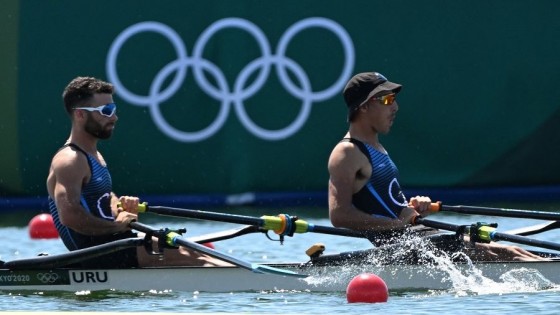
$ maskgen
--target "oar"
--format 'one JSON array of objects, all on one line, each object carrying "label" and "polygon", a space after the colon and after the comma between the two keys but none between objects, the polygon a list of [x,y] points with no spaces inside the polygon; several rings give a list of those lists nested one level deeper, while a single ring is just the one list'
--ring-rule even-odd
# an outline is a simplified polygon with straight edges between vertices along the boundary
[{"label": "oar", "polygon": [[506,231],[505,233],[518,235],[525,236],[532,235],[536,234],[555,229],[560,227],[560,221],[550,221],[548,222],[531,226],[527,227],[523,227]]},{"label": "oar", "polygon": [[457,232],[463,232],[484,242],[497,241],[501,240],[527,245],[560,251],[560,244],[547,241],[543,241],[525,237],[526,236],[515,235],[497,232],[495,228],[485,225],[474,225],[470,226],[460,225],[455,225],[447,223],[425,219],[417,216],[413,221],[414,225],[420,224],[433,228]]},{"label": "oar", "polygon": [[183,217],[232,223],[240,224],[253,225],[260,227],[266,230],[271,230],[280,235],[287,235],[291,236],[295,233],[305,233],[309,232],[326,234],[362,238],[368,238],[365,234],[358,231],[342,228],[338,228],[326,226],[315,225],[288,215],[270,216],[255,217],[204,211],[160,206],[149,206],[146,202],[139,205],[139,212],[149,212],[164,215]]},{"label": "oar", "polygon": [[[457,205],[454,206],[450,205],[444,205],[440,202],[432,203],[431,210],[435,212],[439,211],[448,212],[452,212],[466,214],[489,215],[493,216],[512,217],[530,219],[556,220],[560,220],[560,213],[541,211],[497,208]],[[512,234],[524,236],[536,234],[555,229],[560,227],[560,221],[551,221],[545,223],[527,227],[515,229],[507,232],[508,234]]]},{"label": "oar", "polygon": [[158,230],[144,224],[136,222],[131,222],[130,227],[138,231],[160,238],[164,238],[166,244],[174,247],[183,246],[230,263],[236,266],[258,273],[266,273],[286,276],[290,276],[304,278],[308,276],[306,275],[298,274],[298,273],[282,269],[248,262],[234,257],[219,251],[214,250],[210,248],[188,240],[181,237],[181,235],[173,231],[165,230]]},{"label": "oar", "polygon": [[440,202],[432,203],[430,210],[433,212],[452,212],[466,214],[487,215],[494,216],[509,217],[531,219],[554,220],[560,220],[560,213],[541,211],[525,210],[501,208],[479,207],[475,206],[455,205],[445,205]]},{"label": "oar", "polygon": [[267,231],[252,225],[248,225],[240,228],[223,231],[211,233],[193,237],[189,237],[188,240],[193,242],[200,243],[214,242],[233,238],[235,237],[258,232],[264,233]]}]

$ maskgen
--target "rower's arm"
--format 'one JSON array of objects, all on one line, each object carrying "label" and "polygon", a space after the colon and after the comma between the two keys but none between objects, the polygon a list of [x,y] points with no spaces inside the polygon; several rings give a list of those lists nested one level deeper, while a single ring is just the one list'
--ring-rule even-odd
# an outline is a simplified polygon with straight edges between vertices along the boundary
[{"label": "rower's arm", "polygon": [[83,208],[80,202],[81,190],[82,185],[87,176],[89,167],[86,160],[68,149],[58,153],[53,159],[47,184],[49,193],[55,202],[57,207],[60,220],[62,224],[81,234],[88,235],[104,235],[124,231],[129,229],[127,220],[123,220],[125,216],[120,217],[115,221],[110,221],[95,217]]},{"label": "rower's arm", "polygon": [[341,143],[335,147],[329,159],[328,167],[330,176],[329,183],[329,216],[333,226],[365,231],[384,231],[402,228],[409,223],[414,214],[414,209],[403,210],[399,219],[395,219],[382,217],[375,217],[357,209],[352,204],[352,197],[354,190],[358,189],[356,183],[358,181],[357,174],[361,173],[361,168],[369,163],[365,157],[353,145],[345,143]]}]

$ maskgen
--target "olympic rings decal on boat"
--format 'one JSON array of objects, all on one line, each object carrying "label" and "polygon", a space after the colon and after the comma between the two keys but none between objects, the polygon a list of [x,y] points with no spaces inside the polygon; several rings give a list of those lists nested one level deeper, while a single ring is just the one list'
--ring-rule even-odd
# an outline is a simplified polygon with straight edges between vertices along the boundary
[{"label": "olympic rings decal on boat", "polygon": [[58,274],[50,272],[46,273],[38,273],[37,275],[37,279],[43,283],[53,283],[57,281],[58,279]]},{"label": "olympic rings decal on boat", "polygon": [[[329,99],[341,91],[349,78],[353,70],[355,58],[354,45],[349,35],[343,27],[332,20],[320,17],[312,17],[297,22],[289,27],[281,37],[275,53],[272,52],[268,39],[261,29],[250,21],[239,18],[226,18],[216,21],[203,31],[195,43],[191,57],[189,57],[184,43],[176,31],[163,23],[152,21],[141,22],[130,26],[120,33],[112,43],[107,57],[106,68],[109,80],[115,85],[118,95],[131,104],[138,106],[148,107],[152,118],[157,127],[166,135],[180,142],[195,142],[202,141],[212,136],[222,128],[229,114],[230,106],[234,107],[236,115],[245,128],[255,136],[265,140],[279,140],[287,138],[296,133],[307,121],[313,103]],[[117,61],[119,53],[124,44],[132,37],[147,32],[155,32],[170,41],[175,51],[176,59],[170,62],[159,71],[151,83],[148,95],[138,95],[127,89],[120,79],[117,70]],[[333,84],[321,91],[312,91],[309,77],[300,65],[286,55],[287,48],[294,37],[308,28],[324,28],[338,37],[344,52],[344,62],[342,72]],[[208,126],[198,131],[183,131],[172,126],[161,113],[160,105],[172,97],[183,85],[189,67],[192,67],[194,78],[200,88],[210,97],[222,103],[215,120]],[[301,108],[295,120],[285,127],[277,130],[269,130],[258,125],[249,117],[245,109],[244,102],[256,94],[265,84],[270,74],[273,65],[279,79],[286,91],[301,102]],[[247,64],[238,74],[231,90],[224,74],[218,66],[209,60],[203,58],[204,49],[209,40],[218,32],[228,28],[242,29],[254,37],[262,55]],[[207,80],[205,73],[212,75],[217,87]],[[289,76],[288,70],[292,75],[300,84],[295,84]],[[249,85],[245,86],[254,73],[255,80]],[[170,82],[167,87],[163,88],[164,82]],[[174,72],[176,77],[169,78]]]}]

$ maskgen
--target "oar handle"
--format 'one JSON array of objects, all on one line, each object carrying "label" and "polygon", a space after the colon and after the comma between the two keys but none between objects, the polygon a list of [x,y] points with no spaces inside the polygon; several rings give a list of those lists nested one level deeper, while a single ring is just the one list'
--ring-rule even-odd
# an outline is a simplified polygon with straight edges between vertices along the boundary
[{"label": "oar handle", "polygon": [[[139,203],[137,209],[138,213],[144,213],[148,211],[148,203],[146,202],[142,202],[144,203]],[[118,208],[122,208],[122,203],[120,202],[118,202],[117,205]]]},{"label": "oar handle", "polygon": [[434,203],[431,203],[429,211],[430,210],[432,212],[438,212],[442,210],[442,202],[440,201],[438,201]]},{"label": "oar handle", "polygon": [[146,202],[144,202],[139,204],[137,209],[139,213],[143,213],[147,212],[148,208],[148,203]]}]

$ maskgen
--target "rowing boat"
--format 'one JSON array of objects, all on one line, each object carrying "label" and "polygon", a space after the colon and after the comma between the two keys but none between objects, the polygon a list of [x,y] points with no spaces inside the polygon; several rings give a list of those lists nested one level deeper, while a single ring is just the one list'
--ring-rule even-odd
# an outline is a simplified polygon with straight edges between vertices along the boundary
[{"label": "rowing boat", "polygon": [[[4,264],[15,268],[0,269],[0,291],[10,291],[31,290],[35,292],[52,291],[102,291],[106,290],[129,291],[161,291],[168,290],[184,292],[225,292],[290,290],[320,292],[333,292],[344,291],[352,278],[363,273],[374,273],[381,277],[391,291],[416,290],[436,290],[453,289],[467,282],[477,281],[482,283],[487,280],[502,282],[505,277],[513,277],[531,287],[547,288],[560,283],[560,258],[553,258],[549,261],[521,262],[463,262],[455,263],[445,262],[422,264],[399,264],[377,265],[364,262],[364,258],[372,249],[320,256],[306,262],[294,263],[262,264],[274,270],[282,270],[287,274],[264,273],[258,270],[252,272],[238,266],[214,267],[174,267],[119,269],[99,269],[51,268],[43,263],[46,257],[31,258],[31,263],[18,264],[22,260]],[[57,256],[65,256],[69,254],[48,256],[49,261],[61,261]]]},{"label": "rowing boat", "polygon": [[[328,291],[332,292],[345,290],[349,282],[354,276],[366,272],[374,273],[383,278],[390,290],[432,290],[452,289],[459,284],[453,282],[452,275],[448,271],[427,266],[388,266],[376,267],[372,266],[334,267],[325,266],[315,267],[303,267],[297,263],[289,264],[274,264],[270,266],[307,274],[308,278],[302,278],[250,272],[237,267],[193,267],[118,269],[67,269],[63,268],[39,270],[0,270],[0,291],[31,290],[35,292],[50,291],[100,291],[104,290],[135,291],[168,290],[186,292],[223,292],[291,290],[321,292]],[[457,265],[457,271],[466,275],[476,270],[485,277],[494,281],[501,281],[502,276],[516,272],[527,278],[538,279],[536,285],[544,288],[560,283],[560,261],[548,261],[544,262],[513,262],[503,263],[497,262],[478,264],[471,266],[465,264]]]},{"label": "rowing boat", "polygon": [[[29,290],[36,292],[49,291],[102,291],[106,290],[137,291],[228,292],[294,290],[299,291],[336,292],[346,290],[347,285],[355,276],[365,273],[374,273],[383,279],[391,291],[461,289],[462,286],[485,285],[490,281],[510,283],[516,281],[534,289],[550,288],[560,283],[560,255],[547,252],[532,251],[550,260],[528,261],[472,262],[468,259],[459,259],[435,255],[414,260],[398,258],[393,255],[400,245],[326,255],[322,255],[322,250],[307,251],[310,261],[300,262],[254,264],[198,244],[207,241],[216,241],[251,233],[273,230],[282,237],[309,232],[354,237],[367,237],[360,232],[325,226],[320,226],[286,215],[276,217],[266,216],[260,218],[165,207],[146,207],[145,211],[162,214],[243,224],[250,224],[240,229],[189,239],[182,238],[176,231],[165,229],[158,230],[137,222],[131,222],[130,227],[146,234],[145,238],[126,239],[58,255],[29,258],[0,263],[0,291],[12,291]],[[75,266],[81,262],[130,247],[142,246],[151,252],[150,245],[153,237],[172,247],[183,246],[229,262],[232,266],[208,267],[161,267],[118,269],[83,269]],[[478,223],[467,227],[419,218],[415,222],[431,227],[455,232],[455,238],[468,233],[472,242],[509,241],[554,250],[560,250],[560,244],[532,239],[521,235],[528,235],[558,227],[557,221],[541,226],[527,228],[515,234],[496,232],[494,227]],[[389,259],[376,259],[384,251]],[[419,249],[419,253],[430,252]]]}]

